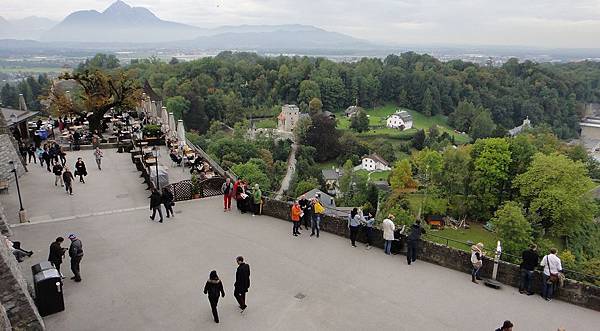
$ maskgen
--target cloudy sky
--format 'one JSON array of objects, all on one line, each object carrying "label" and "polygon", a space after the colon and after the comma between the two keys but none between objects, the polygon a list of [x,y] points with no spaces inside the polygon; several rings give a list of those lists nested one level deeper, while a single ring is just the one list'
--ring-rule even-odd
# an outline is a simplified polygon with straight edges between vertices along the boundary
[{"label": "cloudy sky", "polygon": [[[160,18],[203,27],[212,27],[222,25],[257,24],[309,24],[373,41],[394,44],[452,44],[519,45],[570,48],[600,48],[600,0],[289,0],[126,0],[129,5],[147,7]],[[60,20],[73,11],[87,9],[103,10],[111,4],[112,0],[1,0],[0,16],[13,19],[34,15]]]}]

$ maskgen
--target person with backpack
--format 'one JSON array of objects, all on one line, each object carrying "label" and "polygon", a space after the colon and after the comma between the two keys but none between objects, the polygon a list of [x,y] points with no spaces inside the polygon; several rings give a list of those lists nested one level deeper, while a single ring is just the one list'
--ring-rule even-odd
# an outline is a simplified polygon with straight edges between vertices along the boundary
[{"label": "person with backpack", "polygon": [[219,318],[217,309],[217,305],[219,300],[219,296],[224,297],[225,295],[223,285],[217,274],[218,273],[214,270],[210,272],[209,278],[205,285],[203,293],[208,295],[208,297],[212,312],[215,323],[219,323]]},{"label": "person with backpack", "polygon": [[235,192],[234,191],[234,186],[230,178],[226,178],[226,179],[221,188],[221,190],[223,194],[223,200],[224,212],[230,211],[231,209],[231,199]]},{"label": "person with backpack", "polygon": [[407,237],[407,261],[408,265],[411,265],[411,262],[415,262],[417,258],[417,244],[420,239],[421,235],[426,233],[425,229],[421,225],[420,220],[416,220],[412,226],[411,231]]},{"label": "person with backpack", "polygon": [[303,213],[300,205],[298,201],[295,201],[291,208],[290,216],[293,224],[293,236],[298,236],[300,233],[299,229],[301,224],[300,223],[301,218]]},{"label": "person with backpack", "polygon": [[312,209],[311,232],[311,236],[314,236],[316,232],[316,237],[319,238],[320,226],[321,220],[323,215],[325,211],[325,209],[320,201],[320,194],[317,193],[313,199],[312,200]]},{"label": "person with backpack", "polygon": [[562,266],[560,258],[556,255],[557,251],[555,248],[552,248],[549,254],[545,255],[542,259],[540,265],[544,267],[542,277],[543,281],[542,288],[542,294],[543,298],[547,301],[552,301],[554,291],[556,286],[559,281],[559,275],[562,271]]}]

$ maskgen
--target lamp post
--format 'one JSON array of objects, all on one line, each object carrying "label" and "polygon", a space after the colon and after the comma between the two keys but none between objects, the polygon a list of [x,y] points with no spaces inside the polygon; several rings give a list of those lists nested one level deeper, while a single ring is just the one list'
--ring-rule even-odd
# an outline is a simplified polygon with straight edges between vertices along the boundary
[{"label": "lamp post", "polygon": [[20,191],[20,189],[16,167],[14,161],[10,160],[9,163],[12,167],[11,173],[12,171],[15,175],[15,179],[17,190],[19,201],[20,206],[19,215],[19,219],[20,223],[24,223],[28,222],[26,215],[26,212],[23,206],[22,199]]},{"label": "lamp post", "polygon": [[159,184],[159,170],[158,166],[159,160],[159,151],[157,147],[155,145],[153,153],[155,157],[156,165],[156,189],[158,190],[160,189]]}]

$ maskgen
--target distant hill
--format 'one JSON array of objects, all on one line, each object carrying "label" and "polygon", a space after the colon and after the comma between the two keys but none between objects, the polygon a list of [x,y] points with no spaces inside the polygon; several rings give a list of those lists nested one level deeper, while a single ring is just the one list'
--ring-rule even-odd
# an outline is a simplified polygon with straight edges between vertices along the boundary
[{"label": "distant hill", "polygon": [[141,43],[191,39],[199,35],[203,29],[183,24],[161,20],[145,7],[132,7],[120,0],[114,3],[102,12],[91,10],[78,11],[69,15],[60,23],[42,35],[42,41],[92,42],[120,42]]},{"label": "distant hill", "polygon": [[14,20],[7,20],[1,17],[0,18],[0,38],[25,39],[37,39],[43,33],[52,27],[57,24],[57,22],[46,18],[31,16],[22,19]]}]

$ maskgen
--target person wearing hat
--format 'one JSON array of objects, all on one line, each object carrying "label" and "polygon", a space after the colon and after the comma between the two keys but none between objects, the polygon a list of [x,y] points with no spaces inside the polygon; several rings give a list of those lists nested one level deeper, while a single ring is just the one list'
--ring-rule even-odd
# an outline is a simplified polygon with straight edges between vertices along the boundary
[{"label": "person wearing hat", "polygon": [[392,221],[396,218],[393,214],[389,214],[387,218],[383,220],[382,225],[383,234],[383,238],[385,241],[384,246],[384,250],[385,254],[389,255],[391,254],[391,250],[392,242],[393,242],[395,238],[394,237],[395,225]]},{"label": "person wearing hat", "polygon": [[483,243],[476,243],[478,244],[472,246],[471,262],[473,267],[472,272],[472,282],[478,284],[477,280],[482,280],[479,276],[480,269],[482,268],[482,259],[484,255],[483,248],[484,247]]},{"label": "person wearing hat", "polygon": [[252,193],[254,207],[253,213],[254,211],[253,216],[256,215],[260,215],[261,211],[260,209],[262,201],[262,192],[260,189],[259,184],[255,184]]},{"label": "person wearing hat", "polygon": [[513,324],[508,320],[506,320],[501,327],[495,330],[496,331],[512,331]]},{"label": "person wearing hat", "polygon": [[82,244],[81,240],[77,238],[75,234],[71,234],[67,237],[72,241],[69,248],[69,256],[71,260],[71,269],[74,275],[71,279],[77,282],[81,282],[80,269],[80,263],[83,257],[84,253]]}]

